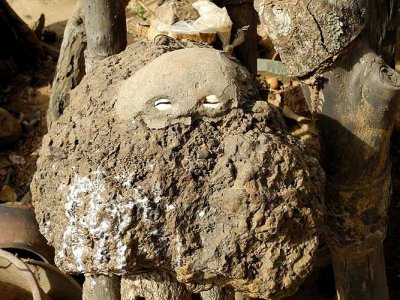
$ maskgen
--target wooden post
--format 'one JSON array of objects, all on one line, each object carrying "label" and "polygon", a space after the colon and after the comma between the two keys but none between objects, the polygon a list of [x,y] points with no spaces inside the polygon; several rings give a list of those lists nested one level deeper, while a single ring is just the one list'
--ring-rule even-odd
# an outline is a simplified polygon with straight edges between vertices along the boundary
[{"label": "wooden post", "polygon": [[79,84],[85,73],[84,52],[86,48],[86,36],[84,22],[83,10],[81,6],[81,1],[78,1],[75,7],[72,15],[68,21],[65,29],[55,76],[53,81],[52,90],[49,103],[49,107],[47,117],[49,126],[59,118],[69,103],[69,92]]},{"label": "wooden post", "polygon": [[126,48],[127,42],[126,20],[125,13],[125,1],[109,0],[83,0],[83,4],[85,17],[85,24],[87,39],[87,51],[85,59],[86,69],[89,70],[95,62],[111,55],[116,54],[122,51]]},{"label": "wooden post", "polygon": [[[388,291],[387,287],[385,269],[383,268],[375,268],[375,266],[384,266],[384,261],[383,248],[382,246],[369,253],[363,255],[357,256],[336,255],[335,253],[332,253],[332,258],[333,262],[338,299],[389,299]],[[354,285],[358,285],[355,289]]]},{"label": "wooden post", "polygon": [[250,26],[246,33],[246,37],[244,42],[236,48],[235,47],[234,52],[243,65],[253,74],[257,74],[257,60],[258,56],[257,43],[257,14],[253,6],[251,1],[246,3],[228,5],[227,8],[229,14],[233,22],[232,32],[235,33],[241,28],[245,26],[250,25]]},{"label": "wooden post", "polygon": [[233,23],[232,32],[234,34],[241,28],[245,26],[250,26],[246,33],[245,41],[239,46],[234,49],[234,53],[243,65],[253,74],[257,74],[257,59],[258,55],[257,44],[257,24],[258,22],[257,13],[254,8],[252,0],[219,0],[215,3],[221,7],[226,7],[229,15]]},{"label": "wooden post", "polygon": [[94,275],[85,275],[85,281],[83,287],[83,300],[121,300],[121,295],[120,278],[116,276]]},{"label": "wooden post", "polygon": [[[260,0],[256,5],[261,17],[262,23],[291,73],[300,77],[306,85],[304,90],[319,127],[322,147],[322,162],[327,178],[325,198],[327,218],[326,238],[330,248],[335,274],[337,294],[339,299],[388,299],[382,244],[386,234],[387,210],[390,194],[390,162],[389,157],[390,139],[399,102],[400,90],[400,74],[386,65],[370,47],[370,38],[361,33],[369,20],[385,18],[370,15],[368,20],[366,1],[362,0],[349,1],[345,0],[332,1],[326,0],[314,1],[290,0],[277,3],[272,0]],[[376,50],[381,49],[389,53],[383,30],[373,46]],[[379,3],[379,0],[369,2]]]},{"label": "wooden post", "polygon": [[[127,38],[125,8],[126,4],[125,1],[109,0],[83,0],[83,4],[85,19],[85,25],[87,41],[87,50],[85,54],[85,60],[86,72],[94,66],[96,62],[111,55],[116,54],[124,50],[127,44]],[[121,298],[120,293],[120,278],[116,276],[92,275],[94,276],[86,275],[86,279],[83,292],[83,300],[117,300]]]}]

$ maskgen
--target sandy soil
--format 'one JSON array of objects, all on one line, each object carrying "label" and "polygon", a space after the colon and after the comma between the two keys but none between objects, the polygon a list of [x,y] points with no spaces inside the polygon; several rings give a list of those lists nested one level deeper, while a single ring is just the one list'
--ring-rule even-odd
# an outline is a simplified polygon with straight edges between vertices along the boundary
[{"label": "sandy soil", "polygon": [[48,26],[59,22],[66,21],[72,13],[76,0],[29,0],[29,2],[25,0],[7,0],[7,1],[22,19],[29,25],[34,24],[38,19],[41,13],[45,14],[46,22],[46,26]]}]

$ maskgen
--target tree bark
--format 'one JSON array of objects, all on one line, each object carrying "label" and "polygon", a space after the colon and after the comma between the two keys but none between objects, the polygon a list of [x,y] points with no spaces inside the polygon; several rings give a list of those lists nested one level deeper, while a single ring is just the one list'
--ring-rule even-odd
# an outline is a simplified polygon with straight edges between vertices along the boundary
[{"label": "tree bark", "polygon": [[53,83],[51,96],[50,97],[48,113],[48,127],[59,118],[69,103],[69,95],[71,90],[79,84],[85,73],[85,69],[84,52],[86,48],[86,36],[83,17],[83,11],[79,0],[76,5],[73,13],[67,23],[65,30],[57,65],[56,74]]},{"label": "tree bark", "polygon": [[[271,0],[261,0],[260,9],[262,21],[288,68],[292,73],[300,76],[308,86],[304,89],[312,110],[318,122],[322,147],[322,162],[327,178],[325,198],[327,218],[326,238],[330,248],[335,274],[338,299],[388,299],[382,244],[386,234],[387,212],[390,195],[390,163],[389,156],[390,140],[399,103],[400,89],[400,74],[390,68],[371,48],[369,44],[373,39],[372,46],[384,55],[392,55],[383,31],[389,27],[380,27],[376,31],[381,33],[374,37],[360,36],[367,19],[366,1],[357,1],[339,0],[334,2],[310,0],[296,1],[299,5],[295,6],[293,1],[281,2],[282,7],[272,6]],[[369,16],[369,20],[391,20],[390,16],[382,17],[386,12],[381,10],[379,14]],[[369,4],[371,9],[371,2],[380,4],[379,0],[371,0]]]},{"label": "tree bark", "polygon": [[265,30],[272,41],[276,50],[287,67],[290,74],[299,77],[308,75],[322,67],[329,66],[331,61],[348,45],[356,38],[364,28],[367,17],[367,4],[365,0],[339,0],[335,1],[325,0],[289,0],[285,1],[267,0],[255,0],[255,7],[259,14]]},{"label": "tree bark", "polygon": [[87,39],[87,50],[85,58],[86,64],[86,70],[89,70],[96,61],[120,52],[126,48],[127,42],[127,36],[125,12],[125,5],[124,1],[106,0],[83,0],[84,11],[85,15],[85,24]]},{"label": "tree bark", "polygon": [[102,275],[85,275],[85,281],[83,287],[83,300],[121,300],[121,293],[120,278],[116,276],[111,276],[113,277]]},{"label": "tree bark", "polygon": [[[380,266],[384,265],[383,247],[381,246],[367,254],[349,258],[347,256],[332,254],[334,265],[335,280],[337,289],[338,300],[343,299],[389,299],[388,291],[386,283],[386,276],[384,268],[374,268],[374,266]],[[356,283],[360,287],[353,288]]]}]

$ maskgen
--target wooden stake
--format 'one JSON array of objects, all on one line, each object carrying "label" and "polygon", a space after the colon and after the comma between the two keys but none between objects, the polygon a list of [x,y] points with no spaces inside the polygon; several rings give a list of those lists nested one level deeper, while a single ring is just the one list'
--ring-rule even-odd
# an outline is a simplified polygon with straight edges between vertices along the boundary
[{"label": "wooden stake", "polygon": [[121,300],[120,283],[120,278],[116,276],[94,275],[85,275],[85,281],[83,287],[83,300]]},{"label": "wooden stake", "polygon": [[382,300],[389,299],[384,264],[383,246],[381,246],[364,255],[356,256],[338,255],[332,252],[332,260],[334,269],[338,300],[350,299],[354,299],[373,300],[371,299]]},{"label": "wooden stake", "polygon": [[48,127],[59,118],[69,103],[69,92],[79,84],[85,73],[84,52],[86,48],[86,37],[83,12],[81,5],[81,1],[78,1],[75,7],[72,15],[68,21],[65,30],[57,65],[56,74],[54,78],[47,117],[48,117]]},{"label": "wooden stake", "polygon": [[116,54],[124,50],[127,44],[127,36],[125,10],[125,4],[123,1],[109,0],[83,0],[83,4],[85,17],[85,24],[87,39],[86,68],[88,71],[95,62],[111,55]]},{"label": "wooden stake", "polygon": [[234,49],[234,53],[240,61],[251,73],[256,74],[257,72],[257,59],[258,55],[257,46],[257,29],[258,17],[253,5],[253,1],[227,0],[219,0],[215,3],[221,7],[226,7],[229,15],[233,23],[232,34],[236,34],[237,30],[245,26],[250,26],[246,33],[245,41],[239,46]]}]

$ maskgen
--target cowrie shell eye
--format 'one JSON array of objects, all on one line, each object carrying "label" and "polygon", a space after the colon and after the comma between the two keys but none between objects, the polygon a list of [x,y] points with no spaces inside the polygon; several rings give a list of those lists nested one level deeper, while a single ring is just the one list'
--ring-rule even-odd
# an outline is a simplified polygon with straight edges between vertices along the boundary
[{"label": "cowrie shell eye", "polygon": [[222,105],[219,99],[216,95],[210,95],[206,97],[204,102],[203,105],[205,108],[212,109],[217,109]]},{"label": "cowrie shell eye", "polygon": [[156,101],[155,101],[154,105],[158,110],[162,111],[170,109],[172,106],[172,104],[170,100],[168,99],[160,99]]}]

